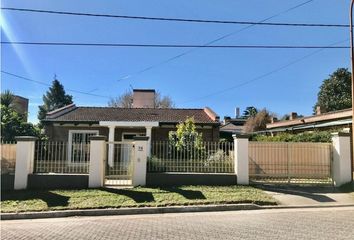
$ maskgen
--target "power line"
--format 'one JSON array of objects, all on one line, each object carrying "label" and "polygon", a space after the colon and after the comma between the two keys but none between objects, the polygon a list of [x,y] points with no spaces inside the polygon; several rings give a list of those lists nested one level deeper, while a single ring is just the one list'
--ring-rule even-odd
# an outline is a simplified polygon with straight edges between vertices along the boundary
[{"label": "power line", "polygon": [[[1,70],[1,72],[10,76],[25,80],[26,81],[32,82],[38,84],[51,87],[52,85],[45,82],[35,80],[24,77],[16,74]],[[105,98],[111,99],[109,98],[111,97],[107,96],[94,94],[77,90],[67,88],[66,90],[72,92],[86,95],[91,96]]]},{"label": "power line", "polygon": [[[266,73],[254,78],[239,84],[217,91],[201,97],[196,98],[183,102],[180,104],[192,102],[200,100],[207,98],[224,93],[231,90],[239,88],[243,86],[259,80],[263,78],[267,77],[280,71],[303,60],[312,56],[326,49],[327,48],[322,48],[305,55],[290,62],[280,67]],[[347,39],[328,45],[328,47],[337,45],[347,41],[349,40]]]},{"label": "power line", "polygon": [[303,45],[203,45],[181,44],[141,44],[119,43],[96,43],[62,42],[18,42],[2,41],[1,44],[20,45],[29,45],[52,46],[74,46],[97,47],[133,47],[156,48],[252,48],[285,49],[321,49],[325,48],[338,49],[348,49],[350,46],[319,46],[313,45],[309,46]]},{"label": "power line", "polygon": [[16,11],[24,12],[41,13],[63,15],[84,16],[89,17],[97,17],[112,18],[129,19],[142,20],[165,21],[181,22],[202,23],[227,24],[250,25],[254,25],[277,26],[302,27],[332,27],[343,28],[347,28],[350,26],[347,24],[331,24],[309,23],[291,23],[269,22],[241,21],[221,20],[194,19],[178,18],[155,17],[141,16],[116,15],[108,14],[85,13],[81,12],[56,11],[52,10],[33,9],[23,8],[11,8],[5,7],[1,10]]},{"label": "power line", "polygon": [[[118,81],[120,81],[128,79],[142,74],[155,68],[173,61],[187,55],[201,48],[192,48],[164,60],[157,63],[149,66],[138,71],[124,76],[118,79]],[[308,0],[306,1],[286,9],[275,14],[269,17],[263,19],[257,22],[258,23],[264,23],[269,20],[294,10],[301,7],[314,1],[315,0]],[[255,26],[256,26],[256,23],[244,27],[240,29],[223,35],[215,39],[205,43],[205,44],[202,45],[210,45],[220,41],[234,35],[242,32]]]}]

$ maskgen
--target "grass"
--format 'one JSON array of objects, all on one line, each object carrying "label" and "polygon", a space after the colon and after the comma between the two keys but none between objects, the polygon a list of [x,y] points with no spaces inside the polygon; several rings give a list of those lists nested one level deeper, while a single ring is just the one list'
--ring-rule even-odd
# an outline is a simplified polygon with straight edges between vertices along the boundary
[{"label": "grass", "polygon": [[207,204],[224,204],[253,203],[263,205],[276,205],[276,200],[262,191],[262,190],[247,186],[181,186],[183,187],[154,188],[140,187],[129,189],[112,189],[106,188],[98,189],[74,190],[22,191],[17,191],[3,192],[1,200],[1,212],[6,213],[15,212],[75,209],[112,208],[131,207],[168,206]]}]

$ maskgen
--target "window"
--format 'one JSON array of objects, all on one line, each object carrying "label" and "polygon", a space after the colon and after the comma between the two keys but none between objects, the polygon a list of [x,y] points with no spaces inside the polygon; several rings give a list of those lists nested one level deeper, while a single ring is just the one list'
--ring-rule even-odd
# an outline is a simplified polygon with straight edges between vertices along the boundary
[{"label": "window", "polygon": [[69,141],[68,158],[70,163],[87,163],[89,160],[89,137],[94,135],[98,135],[99,131],[97,130],[69,130]]}]

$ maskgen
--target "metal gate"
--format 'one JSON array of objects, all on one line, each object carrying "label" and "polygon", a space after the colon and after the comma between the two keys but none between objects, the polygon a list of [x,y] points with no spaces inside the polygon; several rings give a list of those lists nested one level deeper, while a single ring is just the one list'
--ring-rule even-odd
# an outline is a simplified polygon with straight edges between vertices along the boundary
[{"label": "metal gate", "polygon": [[134,144],[129,142],[107,142],[107,156],[105,176],[105,186],[133,186],[133,166],[134,148]]},{"label": "metal gate", "polygon": [[331,185],[333,184],[331,171],[332,171],[332,145],[329,143],[300,143],[278,142],[250,142],[249,147],[249,174],[251,182],[273,184],[313,184],[315,185],[320,184]]}]

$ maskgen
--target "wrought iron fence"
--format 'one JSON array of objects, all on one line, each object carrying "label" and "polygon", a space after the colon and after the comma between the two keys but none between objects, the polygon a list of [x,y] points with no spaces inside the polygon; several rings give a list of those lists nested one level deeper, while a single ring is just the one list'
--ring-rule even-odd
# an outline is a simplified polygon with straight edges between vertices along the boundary
[{"label": "wrought iron fence", "polygon": [[332,147],[330,143],[298,143],[250,142],[249,145],[249,172],[250,180],[256,182],[299,184],[313,183],[324,184],[332,184],[331,172],[332,152]]},{"label": "wrought iron fence", "polygon": [[74,173],[87,174],[89,170],[90,152],[90,143],[73,143],[53,141],[38,141],[35,146],[34,163],[34,173]]},{"label": "wrought iron fence", "polygon": [[132,185],[133,160],[132,159],[134,155],[134,147],[133,143],[117,142],[107,142],[108,147],[107,156],[105,176],[105,185]]},{"label": "wrought iron fence", "polygon": [[15,172],[16,158],[16,142],[14,141],[2,141],[0,145],[1,169],[1,174],[12,174]]},{"label": "wrought iron fence", "polygon": [[185,172],[208,173],[234,173],[234,147],[233,143],[227,142],[203,142],[197,145],[193,143],[187,144],[183,146],[177,147],[169,142],[167,141],[154,141],[151,146],[151,156],[148,160],[148,172]]}]

